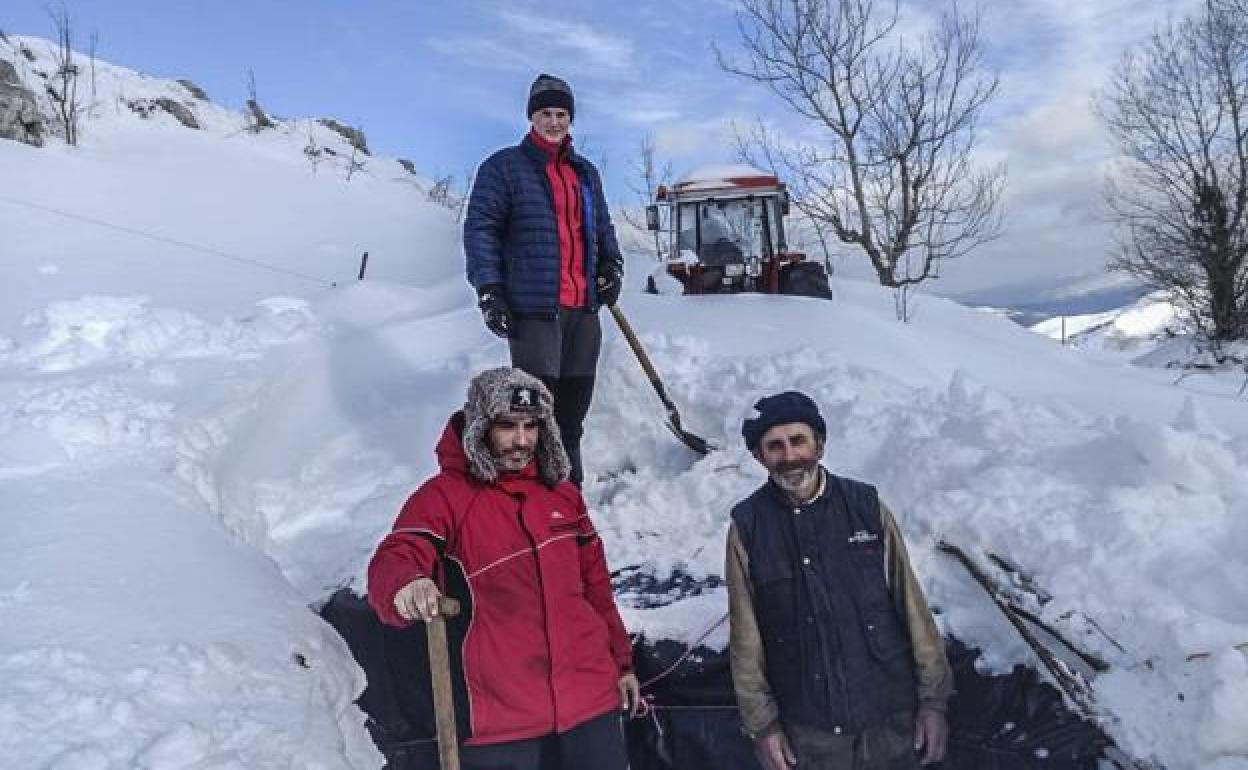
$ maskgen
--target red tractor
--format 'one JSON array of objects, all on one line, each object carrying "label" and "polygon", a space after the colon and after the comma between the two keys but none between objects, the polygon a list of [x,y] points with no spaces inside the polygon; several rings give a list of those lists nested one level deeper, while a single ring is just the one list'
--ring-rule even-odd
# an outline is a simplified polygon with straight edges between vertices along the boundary
[{"label": "red tractor", "polygon": [[807,261],[803,253],[788,250],[783,219],[789,214],[789,198],[784,184],[773,175],[746,165],[703,167],[685,176],[670,188],[659,187],[655,203],[647,207],[647,227],[668,237],[666,272],[680,282],[685,294],[733,293],[747,291],[831,298],[827,274],[822,263]]}]

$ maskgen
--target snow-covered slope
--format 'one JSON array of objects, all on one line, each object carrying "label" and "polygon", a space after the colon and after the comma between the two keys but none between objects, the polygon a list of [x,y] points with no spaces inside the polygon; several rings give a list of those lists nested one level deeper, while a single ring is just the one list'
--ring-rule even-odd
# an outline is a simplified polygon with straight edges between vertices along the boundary
[{"label": "snow-covered slope", "polygon": [[[89,100],[78,148],[54,141],[41,150],[12,142],[0,142],[0,165],[5,183],[0,191],[0,231],[7,258],[0,262],[0,281],[6,289],[6,302],[0,304],[0,324],[7,327],[59,296],[61,285],[86,286],[101,294],[144,294],[161,304],[175,306],[218,320],[223,310],[239,314],[264,293],[306,293],[356,278],[363,253],[369,252],[368,276],[425,285],[459,272],[443,255],[426,253],[421,247],[428,239],[444,244],[452,239],[456,224],[442,209],[425,205],[427,182],[407,172],[395,159],[356,157],[365,166],[346,180],[352,148],[344,138],[314,119],[290,119],[257,133],[248,132],[245,116],[191,96],[186,87],[97,61],[97,98]],[[31,38],[13,38],[38,58],[33,63],[0,40],[0,56],[13,60],[35,93],[40,91],[38,72],[50,68],[49,42]],[[128,105],[153,103],[158,99],[172,99],[192,113],[202,128],[190,130],[159,108],[143,118]],[[310,143],[322,152],[314,166],[305,151]]]},{"label": "snow-covered slope", "polygon": [[1032,330],[1087,354],[1117,362],[1129,362],[1137,366],[1170,370],[1172,379],[1189,380],[1185,386],[1225,393],[1232,391],[1241,396],[1248,386],[1248,345],[1241,341],[1223,344],[1216,352],[1196,334],[1191,317],[1164,292],[1154,292],[1124,306],[1103,312],[1050,318],[1031,326]]},{"label": "snow-covered slope", "polygon": [[[7,184],[0,203],[0,629],[0,768],[246,767],[379,768],[352,701],[362,682],[344,647],[307,607],[344,583],[363,589],[363,565],[408,492],[434,469],[432,445],[474,370],[506,360],[505,347],[483,330],[465,286],[453,215],[433,205],[387,160],[349,182],[303,160],[301,133],[196,130],[107,108],[87,126],[80,149],[0,144]],[[599,389],[587,428],[588,497],[614,567],[718,573],[728,508],[763,478],[739,443],[738,428],[757,396],[793,387],[813,394],[829,419],[828,466],[874,482],[897,510],[943,629],[986,649],[985,664],[1004,668],[1031,655],[956,566],[932,547],[939,538],[995,552],[1023,567],[1056,598],[1038,611],[1058,626],[1103,629],[1080,640],[1114,666],[1094,681],[1109,731],[1131,752],[1175,768],[1248,768],[1248,661],[1248,564],[1248,413],[1232,379],[1175,385],[1166,373],[1072,350],[994,315],[924,298],[913,324],[897,324],[889,295],[864,283],[835,282],[835,301],[752,296],[683,298],[639,294],[636,280],[622,300],[690,427],[724,448],[704,458],[693,456],[661,427],[662,411],[621,338],[608,328]],[[625,608],[629,628],[656,636],[697,638],[725,609],[721,590],[653,609]],[[350,280],[365,248],[373,255],[371,280],[329,286],[279,271]],[[119,90],[152,83],[118,69]],[[212,251],[262,260],[267,268],[227,259]]]}]

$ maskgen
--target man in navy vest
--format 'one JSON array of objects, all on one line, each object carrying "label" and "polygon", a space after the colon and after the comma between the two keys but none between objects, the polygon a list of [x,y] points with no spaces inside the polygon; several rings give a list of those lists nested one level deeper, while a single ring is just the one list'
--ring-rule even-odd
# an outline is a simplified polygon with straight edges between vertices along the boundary
[{"label": "man in navy vest", "polygon": [[813,400],[791,390],[757,401],[757,416],[744,420],[742,431],[747,446],[768,472],[770,480],[734,508],[727,540],[726,572],[731,612],[730,650],[733,680],[744,729],[754,741],[759,758],[766,770],[785,770],[795,765],[812,770],[900,770],[942,760],[948,733],[945,710],[954,683],[941,638],[910,565],[900,529],[872,486],[833,475],[821,466],[827,427]]},{"label": "man in navy vest", "polygon": [[519,144],[495,152],[478,168],[463,227],[468,280],[477,291],[486,328],[508,340],[512,365],[540,378],[553,395],[556,420],[572,466],[571,480],[579,485],[583,477],[580,442],[593,391],[602,335],[596,311],[603,305],[615,305],[622,285],[623,263],[597,168],[573,149],[569,130],[576,111],[572,92],[566,81],[541,73],[531,86],[527,107],[530,130]]}]

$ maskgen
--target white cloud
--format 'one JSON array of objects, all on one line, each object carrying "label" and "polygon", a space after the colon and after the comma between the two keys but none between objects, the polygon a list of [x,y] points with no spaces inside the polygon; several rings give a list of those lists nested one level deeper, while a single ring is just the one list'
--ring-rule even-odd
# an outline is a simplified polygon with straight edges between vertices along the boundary
[{"label": "white cloud", "polygon": [[431,49],[441,54],[475,66],[505,71],[538,69],[539,59],[528,52],[501,40],[484,37],[433,38],[427,42]]},{"label": "white cloud", "polygon": [[499,12],[499,18],[511,32],[519,35],[519,39],[509,39],[508,43],[531,51],[540,49],[547,60],[558,61],[570,53],[574,58],[569,65],[578,70],[588,69],[603,74],[627,72],[635,67],[635,47],[630,40],[601,32],[586,24],[558,19],[542,13],[525,13],[513,8]]},{"label": "white cloud", "polygon": [[619,78],[632,76],[636,65],[636,50],[634,44],[626,38],[601,32],[587,24],[561,19],[552,15],[509,8],[493,14],[494,24],[468,34],[429,39],[426,45],[440,54],[454,58],[470,66],[494,70],[531,72],[546,71],[556,74]]},{"label": "white cloud", "polygon": [[585,96],[578,96],[578,100],[587,106],[583,112],[605,117],[609,120],[643,128],[681,119],[690,106],[670,92],[645,90],[634,87],[626,94],[594,89],[584,92]]},{"label": "white cloud", "polygon": [[692,162],[706,162],[708,150],[713,153],[718,152],[721,163],[732,159],[734,142],[733,123],[740,124],[749,119],[739,115],[718,115],[700,119],[694,119],[662,125],[655,132],[656,151],[660,156],[672,159],[679,171]]}]

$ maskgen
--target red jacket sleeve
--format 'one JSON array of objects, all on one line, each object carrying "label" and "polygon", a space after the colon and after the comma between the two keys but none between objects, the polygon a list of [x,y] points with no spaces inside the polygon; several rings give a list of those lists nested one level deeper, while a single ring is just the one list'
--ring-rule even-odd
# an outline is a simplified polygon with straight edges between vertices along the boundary
[{"label": "red jacket sleeve", "polygon": [[450,509],[442,493],[433,484],[427,483],[409,497],[397,518],[390,533],[379,544],[368,566],[368,601],[383,622],[399,628],[410,624],[396,612],[393,601],[398,591],[412,581],[422,577],[434,578],[440,552],[447,545],[448,533],[452,531]]},{"label": "red jacket sleeve", "polygon": [[579,519],[581,528],[578,537],[581,575],[587,599],[607,625],[610,641],[611,652],[621,674],[631,672],[633,667],[631,641],[620,616],[615,602],[603,545],[588,515],[582,499],[579,504],[581,515]]}]

